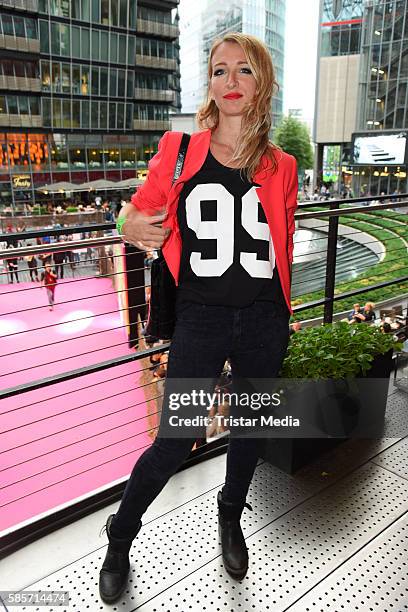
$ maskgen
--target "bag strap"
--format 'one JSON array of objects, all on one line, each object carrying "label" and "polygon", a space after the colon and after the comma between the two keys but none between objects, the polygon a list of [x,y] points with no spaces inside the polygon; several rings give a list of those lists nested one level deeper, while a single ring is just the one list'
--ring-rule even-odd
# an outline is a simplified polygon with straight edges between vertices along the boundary
[{"label": "bag strap", "polygon": [[187,151],[190,139],[190,135],[186,133],[183,133],[182,138],[180,144],[178,155],[176,163],[173,177],[172,184],[179,178],[182,172]]}]

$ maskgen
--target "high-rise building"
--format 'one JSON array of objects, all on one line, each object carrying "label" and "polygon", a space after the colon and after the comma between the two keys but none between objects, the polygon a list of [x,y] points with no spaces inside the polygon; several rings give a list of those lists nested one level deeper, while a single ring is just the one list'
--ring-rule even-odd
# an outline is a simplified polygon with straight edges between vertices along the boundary
[{"label": "high-rise building", "polygon": [[274,97],[272,105],[273,125],[277,125],[282,114],[283,106],[284,41],[286,0],[233,0],[223,5],[217,0],[209,0],[193,8],[190,3],[183,0],[180,5],[181,82],[182,109],[186,114],[195,112],[205,99],[207,87],[207,67],[209,51],[213,40],[230,31],[237,31],[255,35],[265,42],[271,53],[280,90]]},{"label": "high-rise building", "polygon": [[355,195],[407,192],[407,158],[406,143],[408,139],[408,0],[321,0],[321,21],[314,138],[317,144],[317,172],[321,179],[331,179],[337,189],[351,188]]},{"label": "high-rise building", "polygon": [[135,177],[156,151],[158,141],[164,130],[170,129],[169,112],[180,110],[179,60],[177,0],[0,0],[0,145],[0,204],[12,206],[15,211],[23,208],[24,202],[37,203],[51,196],[38,191],[38,187],[60,182],[79,184],[102,179],[116,182]]}]

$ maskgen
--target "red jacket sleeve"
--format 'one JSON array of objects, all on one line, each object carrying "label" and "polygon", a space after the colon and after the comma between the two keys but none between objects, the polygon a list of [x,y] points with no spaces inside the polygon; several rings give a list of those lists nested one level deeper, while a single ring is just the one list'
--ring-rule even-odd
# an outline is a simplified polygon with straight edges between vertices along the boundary
[{"label": "red jacket sleeve", "polygon": [[141,212],[151,215],[156,214],[165,207],[167,200],[169,188],[171,187],[171,176],[169,176],[169,167],[168,163],[163,163],[166,158],[166,149],[168,141],[169,132],[166,132],[161,139],[158,146],[158,151],[149,162],[148,167],[148,173],[145,181],[131,198],[131,203]]},{"label": "red jacket sleeve", "polygon": [[295,158],[293,158],[293,164],[290,173],[286,196],[286,210],[288,234],[288,258],[290,265],[292,265],[293,259],[293,237],[295,230],[295,223],[294,214],[297,208],[298,204],[297,200],[298,188],[297,163]]}]

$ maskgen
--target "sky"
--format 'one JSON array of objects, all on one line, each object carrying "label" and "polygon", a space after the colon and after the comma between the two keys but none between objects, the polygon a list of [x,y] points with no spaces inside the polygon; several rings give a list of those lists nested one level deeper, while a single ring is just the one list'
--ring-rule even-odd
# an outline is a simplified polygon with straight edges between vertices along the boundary
[{"label": "sky", "polygon": [[315,99],[315,83],[317,59],[319,0],[286,0],[286,28],[285,51],[284,86],[284,113],[287,114],[289,108],[298,108],[303,109],[303,117],[310,125],[313,119]]},{"label": "sky", "polygon": [[[286,26],[285,49],[285,68],[283,92],[284,96],[284,113],[287,114],[289,108],[298,108],[303,110],[303,119],[311,126],[314,112],[315,92],[315,81],[317,50],[319,0],[286,0]],[[197,0],[181,0],[182,8],[179,13],[185,18],[193,18],[195,12],[199,10],[200,4]],[[224,5],[230,4],[231,0],[224,0]]]}]

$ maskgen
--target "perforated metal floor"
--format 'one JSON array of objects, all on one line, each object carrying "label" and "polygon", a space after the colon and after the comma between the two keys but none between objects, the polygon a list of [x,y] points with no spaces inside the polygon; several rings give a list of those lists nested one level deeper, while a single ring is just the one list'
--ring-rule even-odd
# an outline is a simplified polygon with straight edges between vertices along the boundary
[{"label": "perforated metal floor", "polygon": [[[257,612],[290,610],[294,612],[323,611],[343,612],[376,610],[380,612],[408,610],[407,553],[408,479],[407,471],[408,439],[397,440],[395,423],[406,427],[408,407],[405,393],[397,392],[390,397],[387,413],[387,438],[369,441],[354,440],[340,446],[292,477],[263,462],[257,467],[248,500],[253,506],[252,512],[245,509],[242,522],[250,557],[250,567],[246,577],[241,583],[230,580],[223,567],[217,531],[216,504],[216,487],[145,525],[134,543],[131,553],[132,570],[128,589],[119,603],[113,606],[104,605],[98,598],[98,573],[106,551],[106,545],[27,588],[31,590],[70,590],[71,602],[65,612],[95,612],[101,610],[186,612],[192,610]],[[9,612],[33,612],[37,608],[8,606]],[[54,612],[64,612],[64,608],[48,606],[36,610]]]}]

